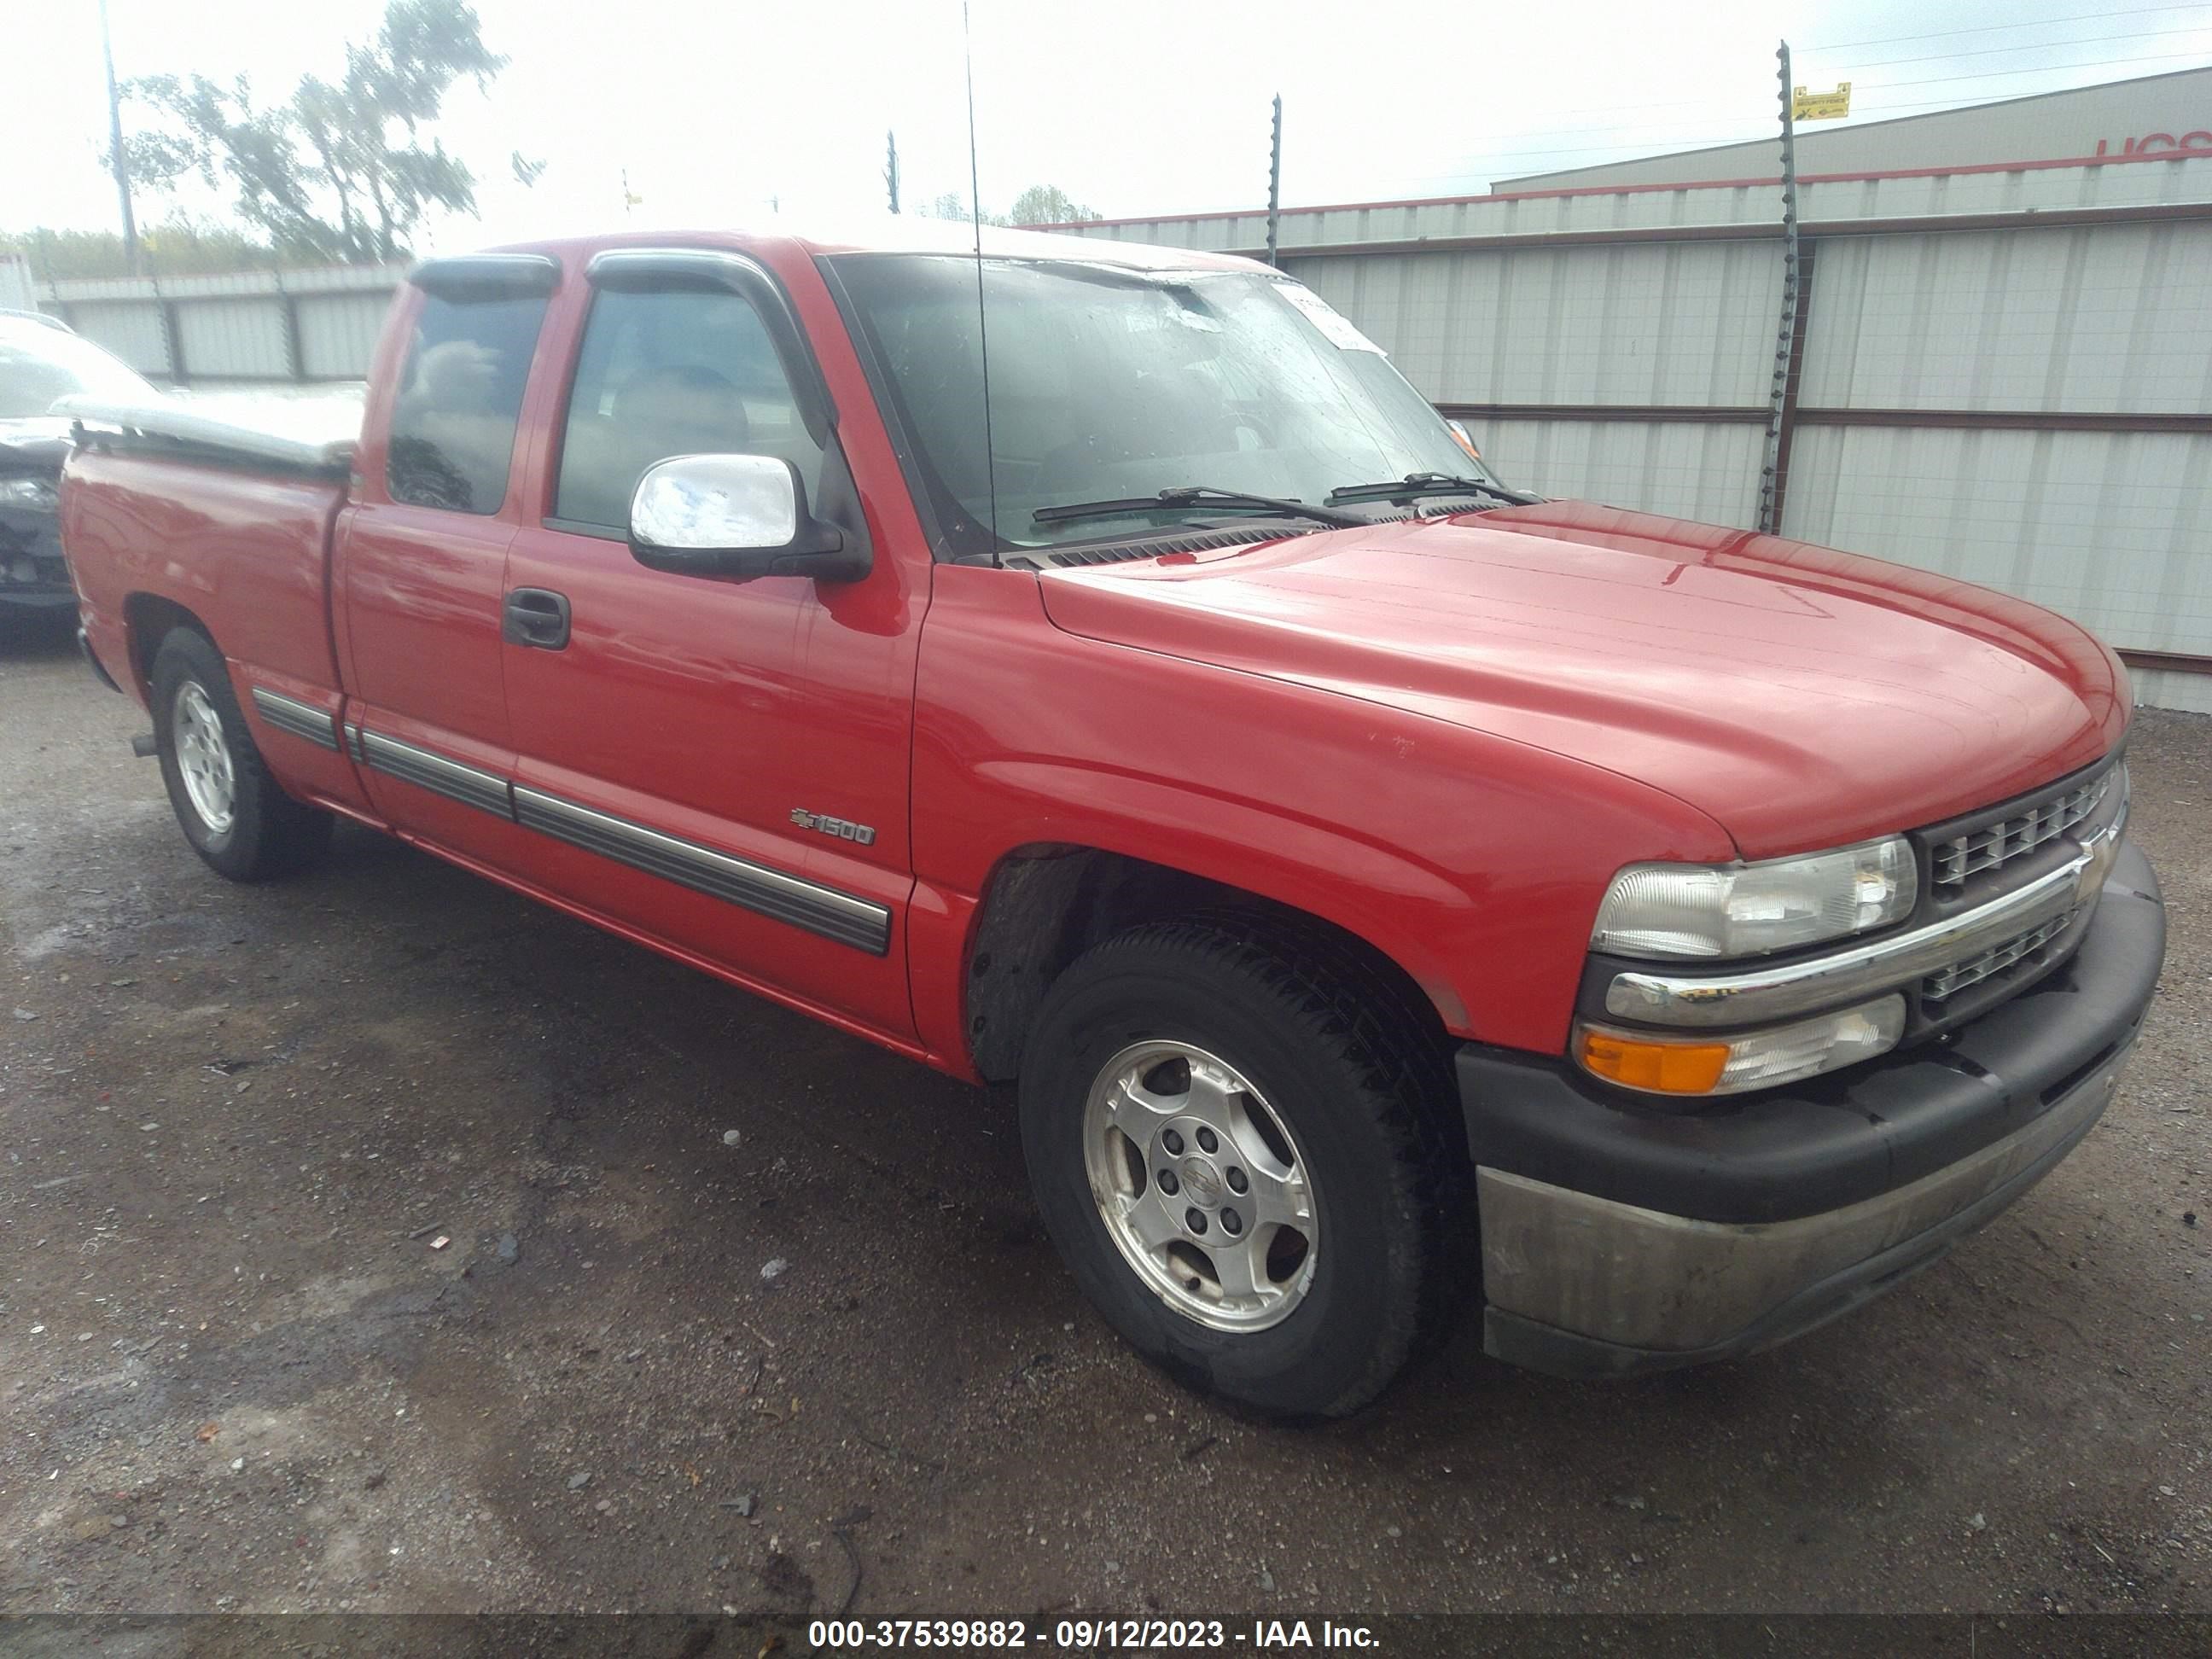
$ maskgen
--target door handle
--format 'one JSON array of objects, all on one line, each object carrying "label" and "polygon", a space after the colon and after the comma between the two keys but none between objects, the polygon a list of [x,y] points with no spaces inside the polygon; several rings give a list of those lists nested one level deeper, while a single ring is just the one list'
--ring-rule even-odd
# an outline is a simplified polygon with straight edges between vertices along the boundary
[{"label": "door handle", "polygon": [[556,651],[564,648],[569,641],[571,627],[571,605],[567,596],[552,591],[525,587],[511,591],[506,596],[502,616],[502,638],[509,644]]}]

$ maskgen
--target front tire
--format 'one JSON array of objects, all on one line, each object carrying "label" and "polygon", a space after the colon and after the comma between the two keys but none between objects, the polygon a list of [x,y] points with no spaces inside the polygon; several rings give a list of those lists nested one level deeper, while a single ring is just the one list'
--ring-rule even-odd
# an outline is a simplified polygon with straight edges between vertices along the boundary
[{"label": "front tire", "polygon": [[1439,1327],[1447,1308],[1465,1162],[1450,1143],[1437,1042],[1370,970],[1332,941],[1254,935],[1246,919],[1224,917],[1141,926],[1096,946],[1054,981],[1030,1031],[1018,1085],[1024,1154],[1047,1227],[1080,1286],[1127,1341],[1181,1382],[1279,1417],[1345,1416],[1375,1399]]},{"label": "front tire", "polygon": [[195,629],[179,627],[167,635],[155,653],[150,679],[157,753],[168,798],[186,839],[207,865],[233,881],[257,882],[293,873],[313,865],[328,848],[332,824],[330,814],[290,799],[270,775],[233,691],[226,664],[210,640]]}]

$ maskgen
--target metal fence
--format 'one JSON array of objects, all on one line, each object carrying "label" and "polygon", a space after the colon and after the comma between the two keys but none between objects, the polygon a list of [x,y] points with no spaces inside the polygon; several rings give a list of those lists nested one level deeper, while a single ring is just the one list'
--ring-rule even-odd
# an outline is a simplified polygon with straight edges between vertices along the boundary
[{"label": "metal fence", "polygon": [[200,382],[321,382],[362,379],[392,295],[404,276],[404,265],[185,276],[70,280],[40,285],[38,303],[150,378],[184,386]]},{"label": "metal fence", "polygon": [[[2047,163],[1804,179],[1799,200],[1807,284],[1786,385],[1779,527],[1784,534],[1949,574],[2019,594],[2080,619],[2130,656],[2140,701],[2212,712],[2212,157]],[[1283,266],[1345,311],[1435,403],[1465,420],[1504,476],[1542,492],[1752,529],[1757,523],[1783,277],[1779,185],[1634,186],[1285,211],[1279,228]],[[1082,234],[1258,254],[1266,243],[1264,215],[1251,213],[1085,225]]]}]

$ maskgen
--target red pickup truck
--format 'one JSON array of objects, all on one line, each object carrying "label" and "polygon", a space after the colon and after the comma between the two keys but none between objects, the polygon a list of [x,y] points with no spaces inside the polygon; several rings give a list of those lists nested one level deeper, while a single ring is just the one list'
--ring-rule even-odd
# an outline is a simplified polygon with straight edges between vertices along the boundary
[{"label": "red pickup truck", "polygon": [[1349,1413],[1470,1303],[1491,1354],[1562,1376],[1622,1375],[1749,1352],[1826,1321],[1928,1262],[2047,1173],[2102,1113],[2153,993],[2165,942],[2155,878],[2124,836],[2129,684],[2112,651],[2059,616],[1957,581],[1765,536],[1528,496],[1504,487],[1347,319],[1279,272],[1231,258],[1042,236],[891,222],[867,238],[685,234],[554,241],[421,264],[390,313],[357,441],[322,445],[243,433],[162,406],[80,401],[61,514],[92,664],[150,708],[167,789],[188,840],[221,874],[256,881],[318,856],[336,815],[362,821],[719,976],[969,1080],[1014,1084],[1037,1205],[1079,1285],[1133,1347],[1190,1383],[1286,1416]]}]

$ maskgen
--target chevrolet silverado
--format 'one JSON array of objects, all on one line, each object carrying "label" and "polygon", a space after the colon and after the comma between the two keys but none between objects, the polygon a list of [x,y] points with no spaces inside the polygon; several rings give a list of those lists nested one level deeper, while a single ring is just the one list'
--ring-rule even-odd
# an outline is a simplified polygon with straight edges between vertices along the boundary
[{"label": "chevrolet silverado", "polygon": [[2130,688],[2113,652],[2063,617],[1953,580],[1759,534],[1533,496],[1505,487],[1352,322],[1281,272],[1231,257],[896,220],[861,235],[629,234],[524,246],[422,264],[389,313],[356,440],[307,443],[128,399],[79,398],[60,511],[91,662],[150,709],[162,775],[185,838],[218,873],[251,882],[303,869],[349,817],[738,985],[977,1084],[1012,1084],[1037,1206],[1075,1280],[1134,1349],[1188,1382],[1286,1417],[1342,1415],[1369,1401],[1463,1310],[1496,1357],[1571,1377],[1628,1374],[1748,1352],[1827,1321],[1934,1260],[2052,1169],[2104,1111],[2154,989],[2165,941],[2156,880],[2125,835]]}]

